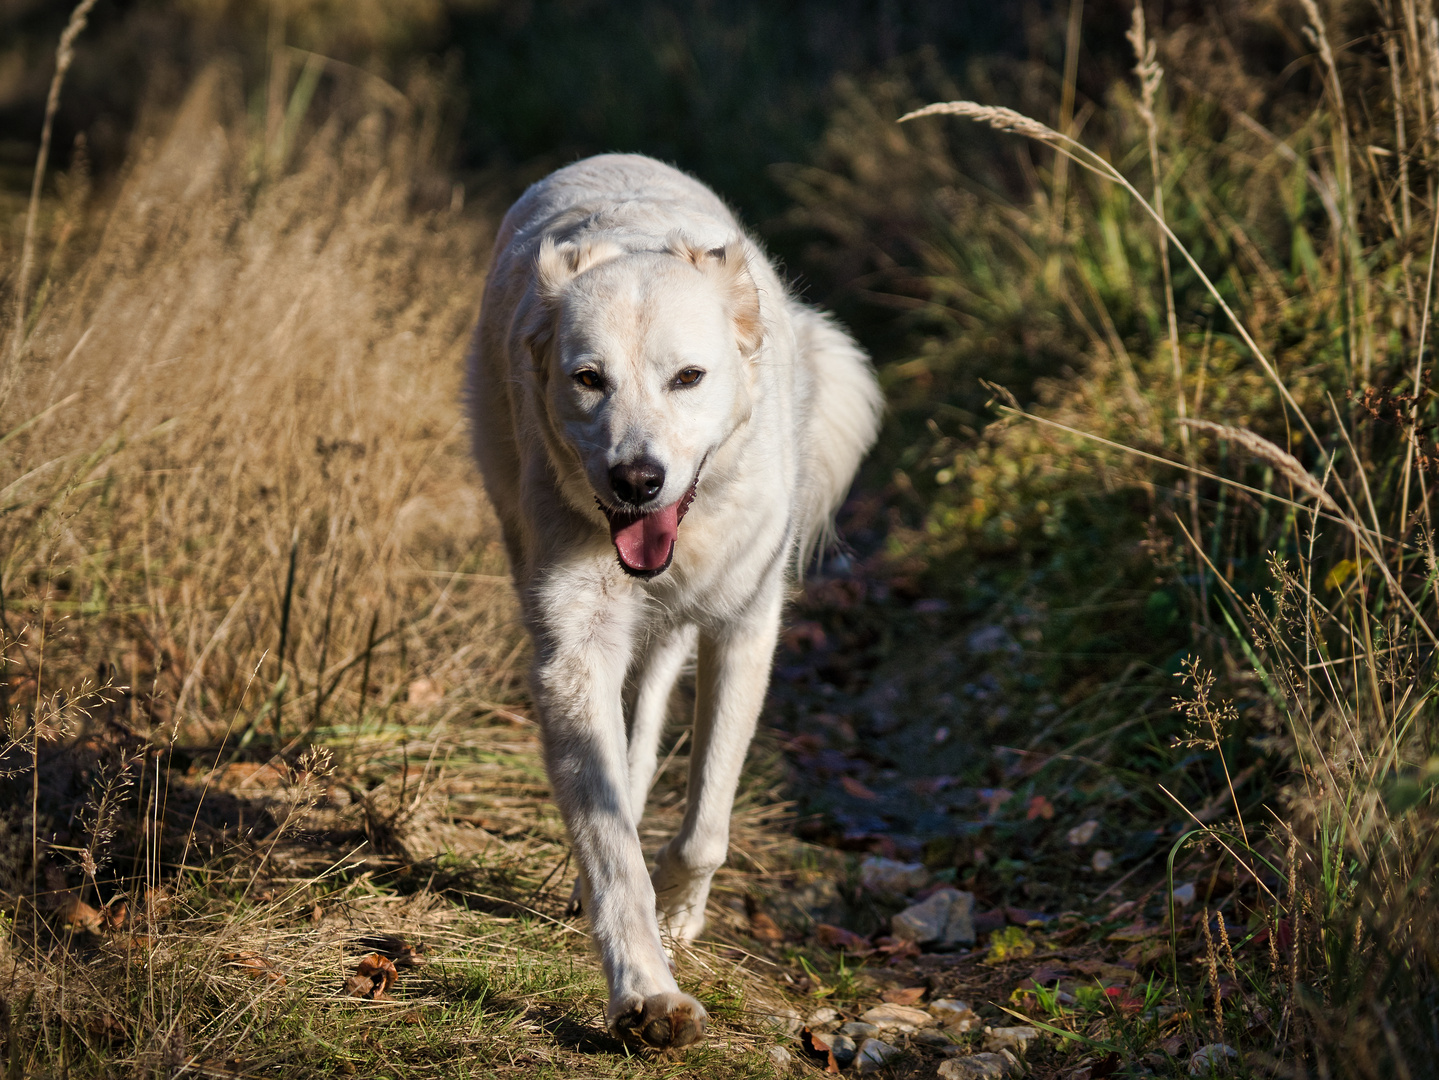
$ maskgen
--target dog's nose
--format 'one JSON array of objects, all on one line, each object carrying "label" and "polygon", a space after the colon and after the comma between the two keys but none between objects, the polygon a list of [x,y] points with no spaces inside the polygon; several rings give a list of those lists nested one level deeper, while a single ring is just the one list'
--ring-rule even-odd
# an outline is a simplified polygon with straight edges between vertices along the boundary
[{"label": "dog's nose", "polygon": [[658,463],[646,457],[635,461],[614,466],[609,473],[613,490],[618,498],[632,505],[641,506],[653,500],[663,487],[665,479],[665,469]]}]

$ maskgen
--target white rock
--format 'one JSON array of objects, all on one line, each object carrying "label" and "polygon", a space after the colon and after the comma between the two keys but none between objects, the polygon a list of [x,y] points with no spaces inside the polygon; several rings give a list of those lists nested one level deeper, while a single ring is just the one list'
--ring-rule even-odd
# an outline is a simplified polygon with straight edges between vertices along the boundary
[{"label": "white rock", "polygon": [[805,1026],[813,1030],[820,1030],[839,1025],[840,1015],[838,1011],[831,1007],[821,1007],[810,1014],[804,1021]]},{"label": "white rock", "polygon": [[864,1074],[878,1071],[886,1062],[898,1052],[897,1048],[878,1039],[872,1038],[866,1040],[859,1046],[856,1058],[856,1065],[858,1072]]},{"label": "white rock", "polygon": [[862,1022],[874,1025],[882,1030],[908,1027],[910,1030],[937,1025],[936,1019],[924,1010],[908,1006],[889,1004],[883,1004],[870,1009],[859,1016]]},{"label": "white rock", "polygon": [[859,1041],[877,1036],[880,1030],[877,1025],[859,1021],[851,1021],[844,1024],[838,1029],[839,1033]]},{"label": "white rock", "polygon": [[906,863],[875,856],[864,859],[859,868],[861,883],[866,890],[883,895],[901,896],[923,887],[930,881],[930,875],[922,863]]},{"label": "white rock", "polygon": [[1226,1072],[1229,1059],[1238,1059],[1240,1055],[1236,1049],[1221,1043],[1212,1043],[1203,1046],[1194,1052],[1189,1061],[1188,1071],[1191,1076],[1204,1076],[1214,1072]]},{"label": "white rock", "polygon": [[990,1027],[985,1029],[985,1038],[984,1043],[986,1051],[997,1052],[1004,1050],[1011,1050],[1022,1054],[1030,1042],[1038,1038],[1039,1033],[1036,1028],[1029,1026],[1010,1026],[1008,1027]]},{"label": "white rock", "polygon": [[950,1038],[939,1029],[927,1028],[916,1031],[911,1037],[911,1041],[920,1045],[942,1048],[952,1045]]},{"label": "white rock", "polygon": [[768,1025],[771,1029],[781,1034],[796,1035],[804,1024],[798,1012],[790,1008],[779,1008],[766,1017]]},{"label": "white rock", "polygon": [[1176,886],[1173,891],[1173,899],[1176,905],[1184,907],[1194,902],[1196,895],[1196,886],[1193,881]]},{"label": "white rock", "polygon": [[974,894],[946,887],[937,891],[923,901],[904,910],[891,918],[891,933],[897,938],[923,944],[936,944],[943,948],[962,944],[973,944],[976,939],[973,923]]},{"label": "white rock", "polygon": [[783,1070],[788,1070],[794,1063],[794,1056],[786,1047],[776,1045],[768,1048],[768,1055],[774,1065]]},{"label": "white rock", "polygon": [[1110,851],[1103,849],[1099,849],[1094,852],[1091,861],[1091,866],[1094,872],[1098,873],[1102,873],[1110,869],[1113,865],[1115,860],[1114,855]]},{"label": "white rock", "polygon": [[1093,838],[1099,827],[1099,821],[1091,819],[1083,822],[1067,831],[1067,842],[1072,846],[1079,847],[1088,844]]},{"label": "white rock", "polygon": [[929,1004],[928,1010],[942,1026],[961,1032],[973,1030],[979,1026],[981,1020],[966,1002],[953,999],[936,999]]},{"label": "white rock", "polygon": [[943,1080],[1002,1080],[1016,1072],[1013,1056],[987,1052],[971,1055],[951,1058],[941,1063],[938,1069],[938,1076]]}]

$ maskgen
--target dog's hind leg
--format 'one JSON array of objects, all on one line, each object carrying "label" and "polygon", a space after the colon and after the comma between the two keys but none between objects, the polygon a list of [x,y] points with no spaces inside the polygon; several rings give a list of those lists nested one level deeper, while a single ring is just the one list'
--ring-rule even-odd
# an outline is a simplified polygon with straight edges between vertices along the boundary
[{"label": "dog's hind leg", "polygon": [[779,626],[782,593],[777,572],[764,597],[756,602],[751,616],[718,633],[706,631],[700,635],[696,687],[696,706],[685,817],[678,833],[658,854],[653,879],[663,928],[678,941],[692,941],[702,932],[711,878],[727,856],[730,816],[740,773],[766,693]]},{"label": "dog's hind leg", "polygon": [[690,625],[675,628],[657,640],[641,664],[630,718],[628,752],[630,806],[636,823],[642,818],[657,764],[659,742],[662,734],[672,692],[685,663],[694,655],[698,628]]}]

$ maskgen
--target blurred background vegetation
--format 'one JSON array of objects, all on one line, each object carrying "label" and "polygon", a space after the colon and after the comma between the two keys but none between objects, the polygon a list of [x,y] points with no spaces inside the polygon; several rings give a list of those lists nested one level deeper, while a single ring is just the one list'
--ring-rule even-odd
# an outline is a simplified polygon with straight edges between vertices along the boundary
[{"label": "blurred background vegetation", "polygon": [[[1429,4],[1233,0],[1151,6],[1141,28],[1118,0],[999,4],[887,0],[604,2],[99,0],[61,95],[30,296],[0,412],[13,474],[94,453],[6,497],[5,604],[99,596],[103,633],[71,635],[72,672],[107,662],[104,640],[142,641],[117,668],[149,674],[175,723],[251,709],[250,732],[324,731],[325,710],[401,700],[417,673],[466,687],[475,701],[516,704],[513,635],[490,595],[443,594],[453,613],[435,630],[436,598],[402,576],[415,569],[500,574],[483,508],[450,499],[469,481],[450,394],[490,230],[523,186],[573,158],[610,149],[650,153],[690,170],[731,200],[809,299],[838,312],[874,354],[890,404],[885,431],[844,513],[845,559],[798,598],[768,714],[807,837],[844,850],[919,858],[992,903],[1056,910],[1116,898],[1119,881],[1160,879],[1171,852],[1210,903],[1249,934],[1234,1007],[1211,946],[1191,1004],[1211,1035],[1353,1076],[1427,1076],[1439,1038],[1435,921],[1434,549],[1429,511],[1435,402],[1429,383],[1439,103],[1439,28]],[[288,383],[271,410],[248,404],[282,434],[197,442],[163,434],[122,462],[111,432],[163,431],[191,385],[78,425],[19,428],[65,396],[46,373],[74,358],[97,311],[117,315],[107,348],[128,356],[123,319],[163,307],[152,293],[104,291],[157,276],[161,241],[193,238],[177,280],[223,281],[243,251],[252,325],[270,326],[286,310],[265,227],[293,242],[285,264],[335,277],[328,317],[347,310],[344,334],[327,335],[362,392],[331,402],[336,420],[296,409],[316,385],[315,343],[286,337]],[[0,260],[9,304],[56,41],[71,13],[49,0],[6,0],[0,8]],[[913,107],[959,97],[1011,107],[1090,149],[1108,177],[1038,141],[952,117],[895,122]],[[143,182],[157,161],[182,172],[188,151],[163,135],[176,110],[229,140],[202,197]],[[211,346],[216,385],[264,383],[266,357],[239,321]],[[127,482],[138,506],[172,505],[173,559],[157,584],[137,554],[150,510],[120,511]],[[371,431],[357,400],[387,401],[411,369],[425,374],[407,401],[429,420],[423,430]],[[440,446],[428,489],[333,488],[330,469],[431,468],[428,446]],[[286,478],[178,494],[169,472],[194,460]],[[222,638],[238,610],[247,631],[164,687],[160,665]],[[1100,821],[1104,868],[1052,822]],[[309,263],[319,237],[344,237],[363,258]],[[491,626],[496,640],[466,652],[460,614]],[[264,541],[223,559],[213,537],[246,532]],[[347,539],[353,521],[383,522],[384,544]],[[1169,253],[1139,199],[1162,201]],[[153,206],[170,197],[187,209],[161,230]],[[215,285],[206,310],[219,320],[230,295]],[[264,603],[242,604],[250,581],[268,582]],[[330,669],[364,655],[364,680]]]}]

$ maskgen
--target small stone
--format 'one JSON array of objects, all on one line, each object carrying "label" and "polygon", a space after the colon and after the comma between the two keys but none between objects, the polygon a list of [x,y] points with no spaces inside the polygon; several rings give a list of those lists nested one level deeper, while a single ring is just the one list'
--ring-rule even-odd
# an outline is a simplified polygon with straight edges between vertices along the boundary
[{"label": "small stone", "polygon": [[838,1033],[859,1041],[877,1036],[880,1030],[877,1025],[860,1021],[850,1021],[840,1026]]},{"label": "small stone", "polygon": [[1012,1058],[996,1053],[985,1052],[977,1054],[951,1058],[941,1063],[938,1070],[938,1076],[943,1080],[1000,1080],[1011,1075],[1014,1068]]},{"label": "small stone", "polygon": [[861,884],[868,891],[883,895],[901,896],[923,887],[930,879],[929,873],[922,863],[906,863],[875,856],[864,859],[859,868]]},{"label": "small stone", "polygon": [[911,1037],[912,1042],[920,1045],[934,1047],[945,1047],[952,1044],[948,1036],[938,1029],[930,1028],[916,1031]]},{"label": "small stone", "polygon": [[876,1072],[891,1058],[898,1052],[897,1048],[877,1038],[869,1038],[859,1045],[856,1057],[857,1070],[862,1074]]},{"label": "small stone", "polygon": [[861,1014],[860,1020],[866,1023],[875,1025],[882,1030],[907,1028],[911,1030],[937,1025],[936,1019],[924,1010],[908,1006],[884,1004],[872,1008]]},{"label": "small stone", "polygon": [[798,1012],[790,1008],[782,1008],[776,1010],[765,1018],[768,1025],[773,1031],[787,1035],[796,1035],[804,1024]]},{"label": "small stone", "polygon": [[1086,845],[1092,840],[1099,827],[1099,821],[1090,819],[1068,830],[1066,838],[1068,843],[1072,846],[1079,847]]},{"label": "small stone", "polygon": [[943,948],[963,944],[973,944],[976,938],[973,920],[974,899],[973,894],[950,888],[939,890],[923,901],[904,910],[891,918],[891,932],[895,938],[923,944],[933,943]]},{"label": "small stone", "polygon": [[852,1039],[842,1034],[835,1034],[829,1037],[829,1051],[839,1068],[845,1068],[855,1059],[857,1052],[857,1043]]},{"label": "small stone", "polygon": [[1193,903],[1196,897],[1196,886],[1194,882],[1187,882],[1175,887],[1172,894],[1175,904],[1181,907],[1185,907]]},{"label": "small stone", "polygon": [[891,932],[895,938],[922,944],[932,942],[940,938],[947,925],[953,890],[940,890],[925,900],[909,907],[891,918]]},{"label": "small stone", "polygon": [[1039,1033],[1036,1028],[1030,1026],[986,1027],[984,1044],[987,1051],[996,1052],[1008,1050],[1023,1054],[1029,1043],[1038,1038]]},{"label": "small stone", "polygon": [[822,1007],[811,1013],[804,1021],[804,1025],[813,1031],[829,1030],[837,1026],[841,1016],[838,1011],[831,1007]]},{"label": "small stone", "polygon": [[1094,852],[1091,861],[1091,866],[1094,872],[1099,873],[1103,873],[1112,867],[1115,861],[1113,853],[1104,849],[1099,849]]},{"label": "small stone", "polygon": [[1201,1047],[1191,1056],[1187,1070],[1191,1076],[1203,1076],[1215,1072],[1227,1071],[1227,1066],[1230,1059],[1238,1059],[1240,1055],[1236,1049],[1221,1043],[1211,1043]]},{"label": "small stone", "polygon": [[792,1054],[786,1047],[776,1045],[770,1047],[767,1052],[772,1063],[782,1070],[787,1070],[794,1064],[794,1058]]},{"label": "small stone", "polygon": [[961,1032],[965,1032],[976,1029],[980,1023],[980,1019],[967,1002],[954,999],[938,999],[930,1003],[928,1010],[941,1026]]}]

